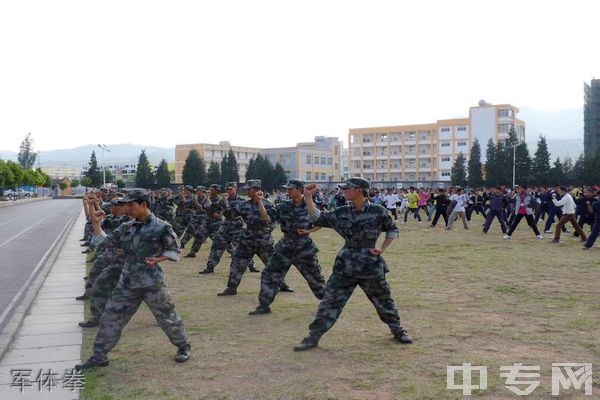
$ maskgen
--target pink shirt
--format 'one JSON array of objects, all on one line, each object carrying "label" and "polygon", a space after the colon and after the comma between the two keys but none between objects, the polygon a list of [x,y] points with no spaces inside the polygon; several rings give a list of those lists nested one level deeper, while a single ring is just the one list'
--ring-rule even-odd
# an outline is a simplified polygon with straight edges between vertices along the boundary
[{"label": "pink shirt", "polygon": [[427,202],[430,197],[431,196],[427,193],[425,192],[421,192],[417,195],[419,196],[418,206],[426,206],[427,204]]}]

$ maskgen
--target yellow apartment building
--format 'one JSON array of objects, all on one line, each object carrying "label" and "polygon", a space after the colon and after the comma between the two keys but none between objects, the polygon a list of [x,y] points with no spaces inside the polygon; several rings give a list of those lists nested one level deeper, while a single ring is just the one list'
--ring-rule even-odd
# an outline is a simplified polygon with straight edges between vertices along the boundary
[{"label": "yellow apartment building", "polygon": [[348,167],[350,176],[360,176],[375,182],[406,182],[412,184],[426,184],[449,182],[452,165],[461,151],[468,161],[471,146],[475,138],[479,140],[482,150],[482,162],[485,162],[485,149],[490,138],[495,142],[508,139],[510,127],[514,126],[517,134],[521,141],[525,140],[525,122],[515,117],[520,109],[509,104],[492,105],[481,100],[478,106],[470,108],[468,118],[447,119],[425,124],[349,129]]}]

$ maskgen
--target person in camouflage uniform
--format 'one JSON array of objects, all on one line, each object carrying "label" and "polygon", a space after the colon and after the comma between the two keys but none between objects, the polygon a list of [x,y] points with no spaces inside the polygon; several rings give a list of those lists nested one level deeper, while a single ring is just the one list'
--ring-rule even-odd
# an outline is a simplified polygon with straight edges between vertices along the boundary
[{"label": "person in camouflage uniform", "polygon": [[[361,178],[351,178],[346,183],[339,186],[351,204],[323,213],[316,209],[311,195],[318,189],[314,183],[305,187],[305,197],[310,218],[318,226],[335,229],[345,240],[345,245],[338,254],[335,261],[332,274],[328,280],[324,296],[319,306],[315,319],[309,326],[309,335],[298,345],[294,347],[294,351],[302,351],[317,347],[320,337],[333,326],[356,287],[360,286],[375,307],[381,320],[388,325],[396,340],[402,343],[412,343],[412,339],[401,325],[398,311],[391,296],[390,289],[384,274],[389,271],[381,255],[393,240],[398,237],[399,232],[386,209],[382,206],[369,203],[368,196],[369,182]],[[381,232],[385,232],[385,239],[380,248],[375,245]]]},{"label": "person in camouflage uniform", "polygon": [[171,191],[170,189],[163,189],[160,193],[156,199],[155,204],[155,215],[159,218],[169,223],[173,223],[174,219],[174,206],[175,206]]},{"label": "person in camouflage uniform", "polygon": [[181,188],[178,195],[174,199],[174,203],[176,206],[175,216],[173,228],[178,237],[183,236],[186,228],[191,219],[193,212],[193,201],[192,197],[194,190],[192,186],[186,185],[185,187]]},{"label": "person in camouflage uniform", "polygon": [[[89,279],[86,283],[86,294],[89,295],[90,303],[91,318],[87,321],[78,323],[80,327],[89,328],[98,326],[107,301],[116,286],[122,271],[124,261],[122,249],[119,246],[118,240],[103,241],[98,247],[105,249],[102,259],[106,260],[107,264],[97,276],[93,280]],[[111,200],[111,214],[105,217],[101,226],[103,231],[110,232],[118,238],[118,231],[116,231],[121,224],[129,221],[130,217],[126,213],[125,208],[118,198]],[[105,220],[111,217],[114,214],[113,221],[114,225],[110,227],[105,224]],[[90,282],[92,283],[88,290]]]},{"label": "person in camouflage uniform", "polygon": [[176,363],[189,360],[191,347],[183,322],[177,312],[166,286],[164,273],[159,263],[166,260],[177,261],[180,255],[179,240],[169,224],[153,215],[149,209],[149,197],[143,192],[135,190],[123,198],[129,213],[135,220],[121,225],[114,234],[106,235],[100,227],[98,217],[93,217],[95,235],[93,240],[97,243],[108,240],[116,240],[123,251],[125,260],[118,284],[107,304],[100,320],[100,325],[95,338],[93,354],[86,362],[75,366],[78,371],[100,366],[107,366],[109,362],[107,355],[117,344],[123,328],[135,313],[142,302],[146,304],[169,339],[178,349],[175,359]]},{"label": "person in camouflage uniform", "polygon": [[182,209],[182,217],[180,223],[184,228],[182,232],[179,237],[182,249],[185,245],[192,237],[192,231],[190,228],[190,224],[197,212],[201,207],[196,198],[196,189],[188,185],[186,188],[187,196],[186,194],[186,199],[181,205]]},{"label": "person in camouflage uniform", "polygon": [[[240,209],[242,205],[245,201],[237,195],[237,184],[233,182],[226,183],[226,193],[223,197],[219,197],[220,186],[215,184],[211,186],[211,195],[214,199],[214,202],[222,204],[224,208],[225,221],[214,235],[212,244],[206,268],[198,273],[203,274],[207,274],[214,273],[215,268],[219,263],[225,250],[233,254],[240,241],[245,226]],[[251,259],[248,266],[250,272],[259,272]]]},{"label": "person in camouflage uniform", "polygon": [[201,226],[206,220],[206,209],[212,204],[209,198],[206,194],[206,189],[203,185],[196,188],[196,194],[192,196],[194,209],[191,220],[189,222],[185,233],[180,240],[181,244],[181,248],[184,248],[189,240],[193,237],[194,241],[191,251],[185,257],[195,257],[203,241],[198,243],[198,239],[202,240],[202,237],[198,238],[195,233],[201,230]]},{"label": "person in camouflage uniform", "polygon": [[203,243],[209,238],[213,239],[216,233],[224,223],[223,216],[224,209],[222,204],[217,203],[210,205],[197,223],[197,226],[194,226],[194,235],[195,239],[190,252],[186,257],[195,257],[196,254],[200,249]]},{"label": "person in camouflage uniform", "polygon": [[270,219],[279,222],[284,236],[275,246],[275,251],[271,257],[261,275],[261,288],[259,296],[259,305],[250,315],[266,314],[271,312],[270,305],[279,291],[280,285],[293,263],[305,279],[316,298],[322,299],[325,289],[325,282],[317,256],[318,249],[308,234],[314,230],[313,224],[309,219],[306,203],[303,197],[304,182],[299,180],[290,180],[284,187],[287,191],[287,197],[291,200],[282,200],[274,207],[269,210]]},{"label": "person in camouflage uniform", "polygon": [[[238,287],[241,281],[243,275],[250,264],[254,255],[257,255],[263,262],[266,265],[274,250],[272,232],[274,225],[269,219],[267,210],[273,207],[271,203],[267,200],[263,200],[263,193],[261,190],[261,181],[257,179],[247,181],[248,195],[250,199],[241,203],[236,209],[242,218],[246,226],[242,234],[240,241],[233,254],[230,269],[229,277],[227,287],[224,291],[217,295],[221,296],[236,295]],[[283,281],[280,290],[283,291],[292,291]]]},{"label": "person in camouflage uniform", "polygon": [[[85,291],[83,295],[76,297],[76,300],[85,300],[90,298],[91,289],[95,281],[102,271],[109,265],[114,254],[114,252],[107,248],[106,244],[102,244],[95,248],[95,252],[91,260],[92,266],[86,278]],[[110,201],[108,208],[108,214],[102,221],[102,229],[108,232],[112,231],[123,222],[123,214],[117,200],[114,199]],[[84,199],[84,207],[91,222],[91,214],[96,213],[101,211],[99,205],[98,200],[91,194]],[[92,229],[92,237],[93,235],[93,227]]]}]

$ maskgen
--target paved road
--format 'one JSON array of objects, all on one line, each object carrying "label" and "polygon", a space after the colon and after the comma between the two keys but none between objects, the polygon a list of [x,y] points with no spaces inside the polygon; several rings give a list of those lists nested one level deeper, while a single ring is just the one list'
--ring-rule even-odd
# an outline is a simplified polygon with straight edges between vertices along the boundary
[{"label": "paved road", "polygon": [[21,299],[13,300],[38,266],[66,224],[73,216],[81,211],[81,200],[60,200],[56,199],[22,204],[10,207],[0,208],[0,332],[2,331],[14,308]]}]

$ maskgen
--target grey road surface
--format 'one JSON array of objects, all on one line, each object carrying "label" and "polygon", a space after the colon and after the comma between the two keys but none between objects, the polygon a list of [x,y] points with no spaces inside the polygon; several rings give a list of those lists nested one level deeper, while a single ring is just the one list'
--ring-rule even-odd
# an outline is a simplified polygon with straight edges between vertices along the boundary
[{"label": "grey road surface", "polygon": [[36,269],[69,220],[82,209],[80,200],[60,200],[56,199],[22,204],[10,207],[0,208],[0,333],[10,318],[12,310],[17,306],[21,296],[16,296],[22,288]]}]

